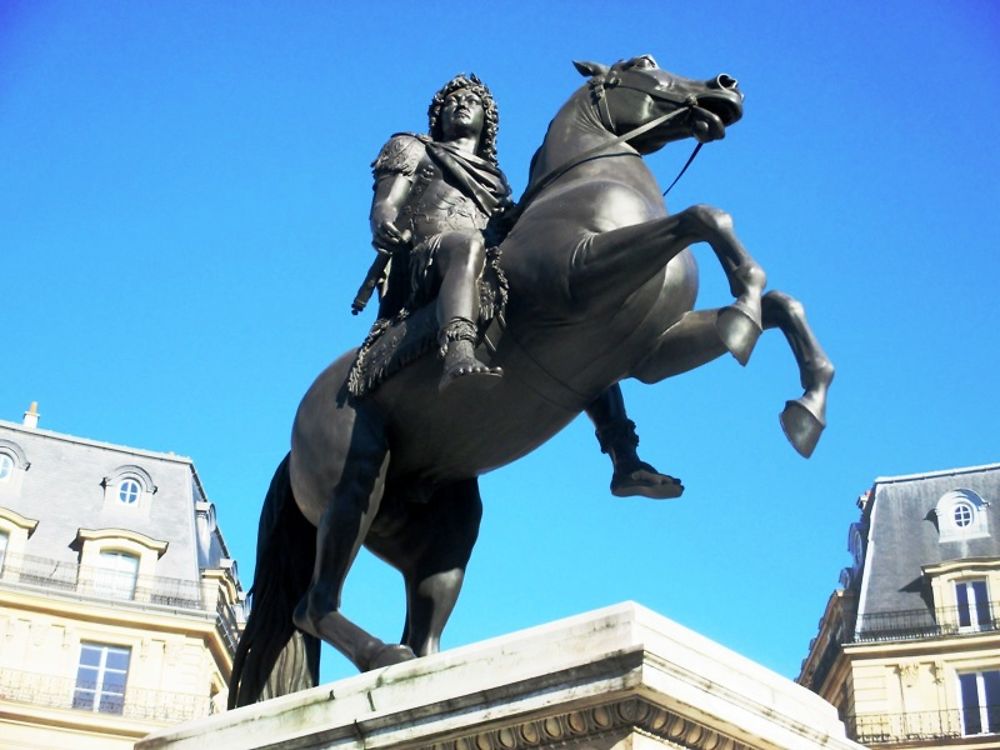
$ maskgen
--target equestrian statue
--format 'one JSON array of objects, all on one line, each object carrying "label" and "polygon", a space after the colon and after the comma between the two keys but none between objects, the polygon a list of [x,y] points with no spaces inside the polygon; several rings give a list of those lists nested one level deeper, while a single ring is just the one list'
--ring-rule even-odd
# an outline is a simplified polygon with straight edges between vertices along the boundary
[{"label": "equestrian statue", "polygon": [[[482,509],[477,477],[529,453],[586,410],[613,465],[612,494],[665,499],[681,495],[683,485],[638,458],[635,425],[628,417],[618,383],[628,377],[652,384],[710,362],[727,352],[746,365],[761,331],[777,327],[787,337],[805,393],[786,403],[779,420],[786,436],[801,456],[810,457],[825,425],[825,404],[834,369],[809,327],[801,303],[784,293],[764,290],[767,276],[735,236],[730,215],[702,204],[669,216],[656,180],[641,158],[671,143],[693,137],[699,145],[721,139],[742,114],[743,97],[735,80],[724,73],[704,82],[674,76],[645,55],[613,64],[574,63],[587,82],[559,109],[531,163],[528,186],[516,205],[496,160],[497,112],[488,88],[474,76],[457,76],[436,93],[429,109],[429,134],[396,133],[373,162],[375,182],[370,224],[377,257],[351,308],[359,313],[376,286],[381,290],[378,317],[363,345],[334,361],[309,388],[295,416],[290,451],[274,475],[261,515],[251,612],[234,660],[229,699],[231,708],[318,684],[320,640],[331,644],[363,671],[434,653],[457,598],[477,535]],[[342,585],[362,544],[403,574],[407,614],[400,643],[388,645],[345,617],[340,606]],[[696,310],[697,268],[689,246],[705,242],[724,269],[734,300],[724,308]]]}]

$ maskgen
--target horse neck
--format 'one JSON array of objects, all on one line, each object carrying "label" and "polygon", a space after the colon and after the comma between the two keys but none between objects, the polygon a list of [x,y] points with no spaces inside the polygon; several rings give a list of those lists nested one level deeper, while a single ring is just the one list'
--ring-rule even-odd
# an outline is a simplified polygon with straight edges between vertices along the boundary
[{"label": "horse neck", "polygon": [[550,124],[542,144],[536,153],[532,161],[528,190],[539,180],[553,170],[570,163],[574,157],[601,144],[613,141],[615,136],[606,129],[591,101],[589,87],[584,86],[573,95],[559,111]]}]

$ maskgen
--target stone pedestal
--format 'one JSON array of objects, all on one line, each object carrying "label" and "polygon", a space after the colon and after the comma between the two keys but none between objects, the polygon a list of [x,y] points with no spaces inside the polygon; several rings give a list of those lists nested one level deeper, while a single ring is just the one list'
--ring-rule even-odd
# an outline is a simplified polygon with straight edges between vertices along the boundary
[{"label": "stone pedestal", "polygon": [[228,750],[232,748],[391,750],[519,750],[523,748],[558,748],[568,750],[648,750],[663,748],[701,750],[809,750],[821,748],[861,750],[861,746],[847,740],[834,708],[806,689],[721,646],[636,604],[626,603],[403,664],[399,664],[164,731],[138,743],[135,750]]}]

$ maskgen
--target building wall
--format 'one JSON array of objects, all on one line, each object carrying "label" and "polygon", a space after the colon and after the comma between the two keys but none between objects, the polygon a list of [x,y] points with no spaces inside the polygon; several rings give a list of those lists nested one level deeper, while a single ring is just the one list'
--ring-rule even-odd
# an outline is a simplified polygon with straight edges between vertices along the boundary
[{"label": "building wall", "polygon": [[[156,729],[224,710],[233,652],[243,620],[243,596],[237,572],[191,460],[184,457],[117,446],[38,429],[29,423],[20,425],[0,421],[0,748],[131,748],[135,740]],[[119,497],[121,478],[135,480],[134,493]],[[125,568],[114,572],[110,569],[125,555]]]},{"label": "building wall", "polygon": [[854,738],[875,748],[933,747],[1000,748],[1000,464],[881,479],[858,500],[862,518],[852,526],[848,545],[855,561],[840,576],[844,588],[833,593],[798,680],[837,706]]}]

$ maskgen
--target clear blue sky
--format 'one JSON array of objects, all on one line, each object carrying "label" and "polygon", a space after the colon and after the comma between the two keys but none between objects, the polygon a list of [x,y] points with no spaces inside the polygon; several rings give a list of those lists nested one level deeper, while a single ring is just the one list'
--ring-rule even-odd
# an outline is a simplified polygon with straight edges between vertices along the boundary
[{"label": "clear blue sky", "polygon": [[[486,514],[464,593],[444,638],[451,647],[627,599],[638,601],[789,676],[794,676],[842,566],[855,499],[876,477],[999,461],[1000,303],[997,299],[1000,187],[1000,4],[993,2],[630,2],[492,3],[463,10],[456,3],[62,2],[3,0],[0,4],[0,418],[18,421],[31,400],[39,401],[43,428],[193,457],[249,586],[259,506],[272,472],[287,449],[291,417],[304,390],[329,360],[361,340],[372,317],[351,318],[349,303],[371,257],[367,223],[371,161],[390,132],[423,129],[430,94],[454,73],[474,71],[492,86],[501,109],[500,159],[517,193],[524,188],[527,163],[557,108],[582,81],[570,60],[612,61],[648,51],[666,68],[693,77],[733,74],[747,95],[745,116],[724,141],[708,146],[671,195],[671,209],[703,201],[729,210],[745,243],[769,273],[770,284],[800,297],[837,368],[826,434],[812,461],[801,460],[783,440],[776,418],[785,400],[799,394],[795,365],[780,334],[765,335],[746,370],[729,358],[656,387],[625,384],[646,457],[686,482],[685,498],[667,503],[612,498],[607,489],[611,471],[583,417],[528,459],[483,478]],[[402,586],[395,573],[366,557],[358,562],[347,588],[346,613],[388,640],[401,632]],[[702,248],[703,306],[723,305],[727,295],[715,259]],[[661,182],[668,183],[690,151],[685,144],[648,157]],[[352,673],[346,662],[328,651],[323,672],[327,679]]]}]

